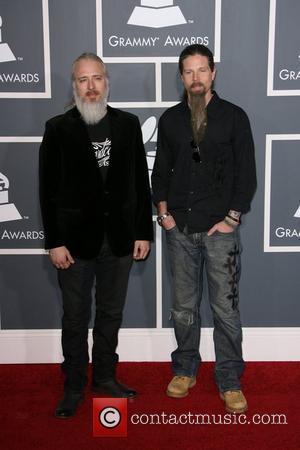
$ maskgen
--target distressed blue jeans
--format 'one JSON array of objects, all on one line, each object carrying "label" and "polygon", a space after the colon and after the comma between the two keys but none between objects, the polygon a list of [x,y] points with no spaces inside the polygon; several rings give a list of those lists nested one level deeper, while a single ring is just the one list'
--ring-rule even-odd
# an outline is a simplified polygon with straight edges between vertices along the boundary
[{"label": "distressed blue jeans", "polygon": [[240,248],[239,235],[237,230],[230,233],[222,233],[217,231],[211,236],[207,236],[206,232],[187,234],[186,229],[182,232],[176,227],[166,232],[167,243],[174,285],[174,299],[172,314],[176,339],[178,347],[172,354],[172,366],[174,375],[196,376],[201,360],[199,351],[201,324],[200,309],[203,287],[203,270],[206,269],[209,299],[214,321],[214,331],[213,335],[216,360],[215,369],[215,378],[218,388],[221,392],[240,389],[240,378],[244,369],[244,363],[242,355],[242,331],[238,304],[239,300],[238,285],[240,274]]}]

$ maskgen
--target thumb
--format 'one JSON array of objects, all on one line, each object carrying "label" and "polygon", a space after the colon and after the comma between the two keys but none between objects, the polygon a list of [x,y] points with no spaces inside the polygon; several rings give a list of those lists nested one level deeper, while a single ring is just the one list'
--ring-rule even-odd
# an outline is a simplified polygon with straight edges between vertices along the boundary
[{"label": "thumb", "polygon": [[214,226],[208,230],[207,235],[210,236],[215,232],[215,226]]},{"label": "thumb", "polygon": [[67,251],[67,258],[69,262],[73,264],[75,262],[71,255],[69,251]]}]

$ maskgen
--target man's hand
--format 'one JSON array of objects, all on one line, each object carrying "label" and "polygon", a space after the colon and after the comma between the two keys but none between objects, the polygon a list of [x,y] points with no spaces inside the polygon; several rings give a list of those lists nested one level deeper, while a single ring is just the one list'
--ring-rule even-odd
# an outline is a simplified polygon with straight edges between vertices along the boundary
[{"label": "man's hand", "polygon": [[216,224],[210,229],[208,231],[207,235],[210,236],[216,231],[218,231],[222,233],[229,233],[233,232],[234,228],[229,225],[224,221],[221,221]]},{"label": "man's hand", "polygon": [[53,265],[58,269],[65,269],[69,268],[71,264],[75,264],[73,263],[75,262],[67,248],[64,245],[60,247],[50,249],[49,253],[50,259]]},{"label": "man's hand", "polygon": [[148,254],[150,250],[150,243],[149,241],[137,240],[134,244],[133,258],[136,260],[140,260],[145,259]]},{"label": "man's hand", "polygon": [[[175,227],[176,225],[176,223],[173,217],[170,213],[168,213],[169,215],[163,219],[161,225],[165,230],[169,230]],[[166,201],[160,201],[157,206],[157,215],[160,216],[167,213],[168,210]]]},{"label": "man's hand", "polygon": [[165,230],[169,230],[175,227],[176,225],[176,223],[172,215],[168,215],[162,222],[162,226]]}]

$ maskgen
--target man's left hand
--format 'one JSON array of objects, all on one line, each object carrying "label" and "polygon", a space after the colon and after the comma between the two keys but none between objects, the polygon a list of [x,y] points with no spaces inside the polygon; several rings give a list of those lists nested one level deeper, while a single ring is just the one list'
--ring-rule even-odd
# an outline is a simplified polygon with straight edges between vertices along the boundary
[{"label": "man's left hand", "polygon": [[233,232],[234,228],[229,225],[224,221],[221,221],[216,224],[210,229],[208,231],[207,235],[210,236],[216,231],[218,231],[222,233],[229,233]]},{"label": "man's left hand", "polygon": [[136,260],[140,260],[145,259],[149,252],[150,248],[150,242],[148,241],[137,240],[136,242],[135,240],[134,247],[133,258]]}]

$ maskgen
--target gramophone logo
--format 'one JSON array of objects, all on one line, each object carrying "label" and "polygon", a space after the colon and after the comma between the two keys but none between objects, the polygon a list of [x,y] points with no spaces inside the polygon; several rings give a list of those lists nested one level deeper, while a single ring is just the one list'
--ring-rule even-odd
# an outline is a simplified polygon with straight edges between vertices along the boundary
[{"label": "gramophone logo", "polygon": [[0,173],[0,222],[5,222],[22,219],[22,217],[13,203],[9,203],[8,195],[9,181],[7,177],[4,174]]},{"label": "gramophone logo", "polygon": [[[300,164],[300,134],[268,134],[266,138],[265,193],[264,232],[264,252],[300,252],[300,212],[299,189],[299,179],[298,168]],[[290,181],[287,183],[281,183],[282,179]]]},{"label": "gramophone logo", "polygon": [[295,218],[300,218],[300,205],[294,215]]},{"label": "gramophone logo", "polygon": [[[0,98],[51,98],[51,79],[49,33],[49,15],[48,0],[28,0],[0,1]],[[14,16],[10,16],[13,6]]]},{"label": "gramophone logo", "polygon": [[0,62],[4,62],[15,61],[16,59],[8,44],[6,43],[2,43],[2,18],[0,15]]},{"label": "gramophone logo", "polygon": [[156,154],[157,134],[157,120],[155,116],[151,116],[147,119],[146,119],[141,128],[143,137],[143,142],[146,147],[146,153],[148,169],[149,179],[151,185],[151,177],[153,169]]},{"label": "gramophone logo", "polygon": [[161,28],[178,25],[186,24],[187,22],[180,9],[179,6],[173,6],[173,0],[141,0],[141,6],[136,6],[133,11],[127,23],[127,24],[152,28]]}]

